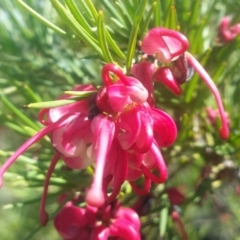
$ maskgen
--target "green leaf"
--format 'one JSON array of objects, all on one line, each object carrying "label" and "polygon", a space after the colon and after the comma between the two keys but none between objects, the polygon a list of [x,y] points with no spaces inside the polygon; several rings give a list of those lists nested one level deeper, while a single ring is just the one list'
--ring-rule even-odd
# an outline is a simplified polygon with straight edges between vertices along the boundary
[{"label": "green leaf", "polygon": [[98,13],[94,5],[91,0],[87,0],[87,3],[90,10],[95,21],[96,23],[98,19]]},{"label": "green leaf", "polygon": [[68,26],[72,28],[72,29],[84,42],[92,47],[102,59],[104,58],[103,55],[101,48],[99,48],[98,44],[99,44],[85,29],[76,21],[71,13],[57,0],[51,0],[52,3],[55,8],[60,15],[61,15],[68,25]]},{"label": "green leaf", "polygon": [[145,33],[145,32],[147,29],[150,22],[151,17],[152,17],[157,5],[157,2],[154,2],[149,10],[145,20],[141,26],[140,31],[139,38],[142,39]]},{"label": "green leaf", "polygon": [[70,98],[72,99],[68,99],[60,100],[50,101],[35,103],[31,103],[25,106],[25,107],[32,108],[42,109],[43,108],[51,108],[58,107],[66,105],[73,103],[74,103],[80,99],[78,98]]},{"label": "green leaf", "polygon": [[55,31],[56,32],[62,35],[66,35],[66,32],[58,27],[56,26],[52,23],[43,17],[31,8],[25,3],[21,0],[17,0],[18,3],[26,10],[32,15],[38,19],[48,27]]},{"label": "green leaf", "polygon": [[73,1],[75,0],[65,0],[66,3],[69,9],[78,23],[91,35],[92,35],[92,30],[90,26],[82,14],[79,10],[75,2]]},{"label": "green leaf", "polygon": [[66,91],[63,93],[70,95],[79,97],[84,98],[86,98],[95,93],[97,93],[97,91]]},{"label": "green leaf", "polygon": [[156,3],[157,3],[156,6],[154,13],[154,26],[157,27],[162,26],[162,14],[161,3],[160,1],[162,0],[157,0]]},{"label": "green leaf", "polygon": [[100,0],[100,1],[103,5],[109,12],[112,17],[113,18],[114,18],[120,22],[120,23],[124,23],[124,20],[121,15],[117,10],[116,6],[114,5],[116,4],[114,1],[114,4],[109,4],[109,0]]},{"label": "green leaf", "polygon": [[172,2],[172,3],[169,8],[167,16],[165,22],[164,27],[175,30],[178,30],[179,28],[179,24],[177,19],[177,15],[174,3],[174,0]]},{"label": "green leaf", "polygon": [[5,97],[3,93],[0,92],[0,98],[6,107],[8,107],[16,116],[17,117],[18,117],[21,122],[31,127],[36,130],[39,130],[39,128],[37,124],[35,123],[23,113],[13,104]]},{"label": "green leaf", "polygon": [[[159,230],[160,238],[162,239],[165,235],[167,227],[168,220],[168,216],[169,208],[167,205],[166,207],[162,208],[159,214],[160,219],[159,222]],[[167,196],[165,193],[162,197],[162,201],[166,202],[167,200]]]},{"label": "green leaf", "polygon": [[133,57],[135,52],[139,27],[147,2],[147,0],[143,0],[139,5],[135,14],[135,17],[133,25],[131,31],[128,45],[127,54],[126,64],[127,74],[129,74],[131,70],[132,62]]},{"label": "green leaf", "polygon": [[103,13],[101,10],[98,15],[98,25],[97,23],[98,29],[98,37],[100,45],[101,48],[106,62],[108,63],[112,63],[114,62],[111,55],[109,51],[108,45],[106,40],[104,24],[103,23]]}]

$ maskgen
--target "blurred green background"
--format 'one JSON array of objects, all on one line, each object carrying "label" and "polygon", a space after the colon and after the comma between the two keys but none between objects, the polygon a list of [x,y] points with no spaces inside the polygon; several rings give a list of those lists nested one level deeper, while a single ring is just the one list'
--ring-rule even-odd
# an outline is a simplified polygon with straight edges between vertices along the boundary
[{"label": "blurred green background", "polygon": [[[174,0],[157,1],[157,7],[152,14],[160,13],[158,17],[151,17],[149,24],[149,29],[158,23],[166,27],[171,27],[170,14],[179,23],[180,31],[188,37],[190,44],[189,51],[199,59],[214,80],[221,93],[225,107],[229,114],[231,134],[229,140],[224,141],[218,136],[219,120],[213,126],[207,118],[206,106],[216,107],[214,99],[210,92],[196,74],[184,87],[184,94],[177,98],[160,85],[156,86],[158,105],[173,116],[178,126],[179,133],[177,141],[172,147],[163,151],[170,173],[169,180],[164,187],[177,187],[189,200],[179,208],[189,239],[220,240],[240,239],[240,174],[239,170],[240,144],[240,102],[240,37],[225,45],[220,44],[217,38],[217,30],[221,18],[226,15],[232,16],[232,24],[240,22],[240,0],[234,0]],[[56,11],[48,0],[25,0],[27,4],[44,17],[66,31],[66,35],[59,34],[50,29],[24,9],[18,1],[0,0],[0,159],[1,163],[29,137],[41,127],[37,119],[38,110],[23,108],[27,103],[53,100],[65,90],[70,90],[75,84],[92,82],[100,83],[100,71],[103,61],[70,27]],[[44,229],[38,225],[38,211],[44,176],[53,152],[47,138],[34,146],[10,168],[4,179],[6,183],[0,192],[0,239],[5,240],[25,239],[48,240],[60,239],[53,228],[51,220]],[[92,1],[98,10],[104,11],[105,24],[111,35],[123,52],[127,50],[129,36],[138,0],[122,1],[117,2],[113,1]],[[61,169],[63,163],[59,163],[51,181],[48,199],[48,211],[53,214],[57,208],[56,199],[61,192],[81,186],[81,172],[62,173]],[[164,192],[155,187],[152,190],[156,197],[149,204],[148,209],[149,213],[142,217],[146,239],[159,239],[159,227],[162,221],[159,210]],[[181,239],[168,216],[164,239]],[[87,11],[82,1],[76,1],[80,10],[94,31],[95,23]],[[143,22],[147,19],[149,9],[154,1],[149,0]],[[121,66],[125,66],[125,60],[115,57]],[[175,12],[170,12],[171,3],[175,5]],[[138,41],[143,34],[140,29]],[[135,54],[136,60],[139,54]]]}]

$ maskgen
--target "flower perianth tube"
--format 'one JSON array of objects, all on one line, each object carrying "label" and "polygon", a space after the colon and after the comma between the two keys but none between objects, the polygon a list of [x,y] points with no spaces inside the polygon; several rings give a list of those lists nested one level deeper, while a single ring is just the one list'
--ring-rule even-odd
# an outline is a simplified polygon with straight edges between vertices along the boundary
[{"label": "flower perianth tube", "polygon": [[137,187],[134,181],[129,181],[130,184],[132,188],[135,192],[136,193],[140,196],[146,195],[150,190],[151,184],[151,180],[148,176],[144,175],[144,184],[141,190],[138,186]]},{"label": "flower perianth tube", "polygon": [[94,138],[93,149],[93,153],[96,157],[96,165],[94,177],[92,185],[86,196],[86,201],[89,205],[97,207],[99,207],[103,205],[105,201],[105,197],[103,191],[103,177],[104,169],[108,152],[109,152],[113,139],[115,132],[115,126],[113,122],[109,118],[104,116],[105,115],[98,115],[98,116],[94,118],[92,125],[93,126]]},{"label": "flower perianth tube", "polygon": [[15,161],[20,155],[26,151],[29,147],[42,138],[46,135],[50,133],[54,130],[64,125],[69,121],[69,117],[71,117],[71,115],[66,115],[64,116],[54,123],[42,129],[36,134],[26,141],[10,158],[4,163],[0,169],[0,187],[2,187],[3,183],[3,176],[4,174],[7,170]]},{"label": "flower perianth tube", "polygon": [[45,226],[47,224],[48,220],[48,214],[45,209],[47,193],[49,184],[50,178],[59,159],[61,155],[57,152],[56,152],[53,157],[49,167],[46,175],[44,184],[44,188],[40,204],[39,215],[40,224],[43,226]]},{"label": "flower perianth tube", "polygon": [[143,39],[142,42],[141,48],[143,52],[149,55],[154,55],[155,53],[157,58],[160,62],[165,63],[169,63],[182,54],[188,49],[189,45],[187,38],[182,34],[176,31],[169,29],[158,27],[150,30]]},{"label": "flower perianth tube", "polygon": [[107,64],[103,66],[102,71],[102,79],[105,86],[108,87],[108,86],[113,84],[115,80],[116,79],[111,79],[109,73],[113,73],[114,74],[121,79],[122,82],[126,85],[128,85],[128,82],[126,81],[126,77],[122,71],[117,65],[113,64]]},{"label": "flower perianth tube", "polygon": [[220,94],[216,86],[213,81],[205,70],[197,60],[188,52],[186,52],[186,57],[188,62],[195,70],[199,74],[202,79],[207,85],[213,94],[215,98],[216,102],[218,106],[219,111],[222,123],[222,126],[220,130],[220,135],[222,139],[227,139],[229,136],[229,132],[227,120],[224,109]]},{"label": "flower perianth tube", "polygon": [[168,176],[168,171],[162,155],[156,143],[154,141],[150,150],[150,151],[155,161],[155,167],[158,169],[159,173],[159,177],[155,176],[144,164],[140,165],[142,166],[140,167],[144,174],[150,178],[153,182],[157,183],[161,183],[165,182]]}]

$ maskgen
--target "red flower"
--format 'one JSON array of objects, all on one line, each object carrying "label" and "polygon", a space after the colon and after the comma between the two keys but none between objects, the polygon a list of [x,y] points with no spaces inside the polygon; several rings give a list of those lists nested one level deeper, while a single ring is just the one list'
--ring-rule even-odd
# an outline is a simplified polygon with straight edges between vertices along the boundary
[{"label": "red flower", "polygon": [[232,26],[230,26],[230,17],[227,16],[222,18],[218,29],[219,36],[222,42],[225,43],[232,41],[240,34],[240,23],[236,24]]},{"label": "red flower", "polygon": [[[177,95],[182,94],[181,85],[183,83],[191,76],[192,68],[199,74],[202,79],[206,84],[213,94],[217,103],[222,123],[222,126],[220,130],[220,135],[223,139],[227,139],[229,135],[229,131],[227,121],[225,115],[221,97],[218,90],[213,81],[205,70],[201,65],[190,53],[186,52],[188,48],[188,41],[186,37],[180,33],[176,31],[168,29],[160,28],[154,28],[149,31],[146,35],[142,41],[142,50],[145,54],[152,55],[156,54],[156,58],[162,63],[172,63],[172,67],[166,66],[162,66],[157,69],[153,76],[153,79],[164,84],[170,90]],[[232,31],[235,33],[238,31],[239,26],[235,26]],[[227,24],[225,19],[224,26]]]},{"label": "red flower", "polygon": [[90,240],[106,240],[110,237],[115,237],[127,240],[132,239],[136,240],[140,240],[140,221],[139,217],[135,211],[131,209],[120,206],[116,201],[111,204],[105,204],[100,208],[95,208],[88,205],[85,209],[75,206],[70,202],[65,205],[54,219],[54,225],[57,231],[61,237],[65,240],[75,240],[79,239]]}]

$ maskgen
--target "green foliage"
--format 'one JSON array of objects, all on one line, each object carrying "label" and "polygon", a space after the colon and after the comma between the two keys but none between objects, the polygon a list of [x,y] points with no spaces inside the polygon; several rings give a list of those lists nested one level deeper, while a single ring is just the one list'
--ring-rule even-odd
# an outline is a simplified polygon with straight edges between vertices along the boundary
[{"label": "green foliage", "polygon": [[[190,239],[237,239],[240,224],[239,203],[239,175],[240,107],[240,70],[239,56],[240,38],[222,46],[217,39],[217,29],[220,19],[226,15],[231,15],[233,22],[240,22],[239,10],[240,4],[238,0],[191,1],[187,0],[122,0],[116,1],[98,0],[61,0],[34,0],[18,1],[0,0],[0,123],[0,158],[2,162],[28,137],[37,132],[41,127],[37,119],[37,110],[29,108],[53,107],[51,104],[67,104],[67,102],[51,102],[64,91],[71,90],[75,84],[92,82],[98,86],[101,79],[100,70],[104,63],[113,62],[130,72],[131,65],[138,60],[139,50],[139,43],[148,29],[158,26],[166,27],[178,30],[186,35],[190,43],[190,52],[196,56],[212,77],[220,90],[225,105],[231,120],[231,132],[229,140],[223,141],[218,137],[219,122],[212,126],[207,118],[206,106],[216,107],[213,98],[197,75],[184,85],[182,97],[175,97],[161,85],[157,85],[156,93],[158,106],[173,116],[178,126],[179,133],[177,141],[172,148],[164,149],[163,153],[169,168],[169,179],[166,184],[154,186],[151,193],[153,197],[146,205],[146,213],[142,218],[142,231],[149,236],[145,239],[180,239],[169,214],[172,210],[166,195],[166,188],[171,187],[180,188],[187,198],[181,208],[181,216]],[[34,145],[25,155],[20,157],[17,164],[10,169],[5,178],[7,187],[1,191],[1,224],[0,236],[4,239],[41,239],[58,239],[52,227],[40,228],[38,224],[38,217],[35,210],[38,206],[45,174],[52,156],[53,150],[50,144],[50,139],[46,137],[41,142]],[[48,207],[52,219],[58,210],[56,199],[60,193],[85,186],[91,182],[92,169],[68,172],[62,170],[63,164],[59,162],[51,180],[51,186],[48,198]],[[125,183],[120,198],[123,203],[130,205],[136,197]],[[74,101],[82,97],[69,92],[74,97],[67,101]]]}]

